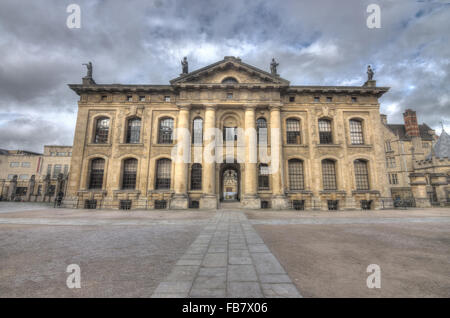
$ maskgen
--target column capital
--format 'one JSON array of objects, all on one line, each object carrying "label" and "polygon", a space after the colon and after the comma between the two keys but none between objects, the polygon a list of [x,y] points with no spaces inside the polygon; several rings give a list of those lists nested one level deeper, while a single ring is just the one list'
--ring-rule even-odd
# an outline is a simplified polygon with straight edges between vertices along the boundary
[{"label": "column capital", "polygon": [[272,103],[274,104],[270,104],[268,108],[269,108],[270,111],[280,111],[283,104],[281,103]]},{"label": "column capital", "polygon": [[177,103],[177,108],[178,106],[179,110],[190,110],[191,108],[191,104],[189,103]]},{"label": "column capital", "polygon": [[203,105],[205,109],[205,110],[209,110],[216,111],[217,105],[218,104],[203,104]]},{"label": "column capital", "polygon": [[251,111],[255,112],[256,110],[256,105],[244,105],[245,112],[246,111]]}]

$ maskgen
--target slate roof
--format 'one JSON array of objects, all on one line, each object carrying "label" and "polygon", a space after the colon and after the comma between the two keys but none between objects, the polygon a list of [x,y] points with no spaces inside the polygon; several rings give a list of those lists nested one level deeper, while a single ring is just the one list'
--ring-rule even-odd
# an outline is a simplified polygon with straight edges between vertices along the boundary
[{"label": "slate roof", "polygon": [[[392,132],[398,136],[400,140],[411,140],[411,137],[406,134],[405,124],[387,124],[387,126]],[[434,141],[433,136],[427,132],[432,129],[426,124],[421,124],[420,126],[419,124],[419,129],[420,137],[424,140]]]},{"label": "slate roof", "polygon": [[444,129],[441,134],[433,148],[434,150],[435,157],[439,158],[443,158],[445,157],[450,158],[450,137],[449,133],[448,135]]}]

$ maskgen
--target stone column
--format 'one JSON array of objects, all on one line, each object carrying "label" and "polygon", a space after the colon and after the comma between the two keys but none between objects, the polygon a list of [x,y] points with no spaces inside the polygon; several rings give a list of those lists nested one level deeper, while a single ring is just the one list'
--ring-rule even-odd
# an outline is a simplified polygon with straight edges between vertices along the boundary
[{"label": "stone column", "polygon": [[257,149],[256,124],[255,107],[246,107],[245,112],[245,165],[244,188],[244,193],[242,199],[242,206],[246,208],[255,209],[260,209],[261,205],[260,200],[257,194]]},{"label": "stone column", "polygon": [[426,178],[424,173],[410,173],[409,177],[410,179],[410,183],[413,195],[415,200],[416,206],[422,208],[426,207],[430,207],[431,205],[430,201],[427,195],[426,187],[427,183]]},{"label": "stone column", "polygon": [[[211,150],[216,138],[215,134],[216,122],[216,110],[214,106],[207,106],[205,111],[204,130],[204,141],[203,139],[204,153],[202,163],[202,185],[203,195],[200,201],[200,208],[207,209],[217,209],[217,197],[216,192],[215,171],[216,166],[215,155],[215,150]],[[214,157],[210,155],[205,156],[205,154],[214,154]]]},{"label": "stone column", "polygon": [[175,158],[174,184],[174,188],[175,194],[171,201],[170,206],[171,209],[188,209],[187,181],[188,171],[187,171],[190,160],[190,144],[189,121],[189,116],[190,106],[184,105],[179,106],[178,122],[177,127],[177,157]]},{"label": "stone column", "polygon": [[34,195],[35,179],[35,175],[32,175],[29,181],[28,188],[27,190],[26,201],[30,201],[32,195]]},{"label": "stone column", "polygon": [[273,170],[271,175],[272,179],[272,209],[288,209],[289,204],[284,192],[284,185],[283,178],[284,172],[283,151],[282,142],[283,138],[282,134],[283,134],[281,122],[281,105],[275,105],[270,107],[270,115],[271,137],[271,166]]},{"label": "stone column", "polygon": [[14,201],[16,192],[17,182],[18,176],[16,175],[15,174],[9,184],[8,195],[7,199],[11,201]]}]

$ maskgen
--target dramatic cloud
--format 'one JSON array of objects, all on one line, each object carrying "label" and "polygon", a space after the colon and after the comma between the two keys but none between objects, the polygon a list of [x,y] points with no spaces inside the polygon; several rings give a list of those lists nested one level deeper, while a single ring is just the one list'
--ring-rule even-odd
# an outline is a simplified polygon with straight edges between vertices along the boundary
[{"label": "dramatic cloud", "polygon": [[[77,96],[67,87],[67,83],[79,83],[86,70],[80,65],[91,60],[94,65],[94,78],[99,83],[140,83],[165,84],[180,73],[180,58],[188,56],[191,70],[205,66],[229,55],[239,56],[247,63],[268,70],[270,59],[275,56],[280,63],[279,72],[294,85],[361,85],[366,78],[365,69],[368,63],[373,65],[378,85],[392,88],[381,100],[381,111],[387,113],[391,122],[402,122],[402,112],[407,108],[416,109],[420,122],[425,122],[440,132],[440,120],[450,129],[450,47],[449,43],[450,17],[450,5],[442,1],[383,0],[353,1],[320,0],[248,1],[237,0],[217,1],[204,0],[104,1],[64,1],[60,0],[32,1],[1,0],[0,5],[0,50],[2,58],[0,65],[0,148],[16,148],[41,151],[44,144],[72,144],[77,108]],[[70,29],[66,27],[67,5],[77,3],[81,8],[81,29]],[[366,27],[367,5],[377,3],[381,8],[381,29],[370,29]]]}]

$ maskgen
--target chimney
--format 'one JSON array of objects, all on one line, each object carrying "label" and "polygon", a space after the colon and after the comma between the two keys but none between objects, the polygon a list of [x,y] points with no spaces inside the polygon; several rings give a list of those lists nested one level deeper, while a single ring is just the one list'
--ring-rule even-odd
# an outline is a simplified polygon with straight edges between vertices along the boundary
[{"label": "chimney", "polygon": [[385,114],[380,114],[380,117],[382,124],[387,125],[387,115]]},{"label": "chimney", "polygon": [[406,134],[411,137],[418,137],[420,136],[418,123],[417,122],[416,112],[410,109],[407,109],[403,114],[405,126]]}]

